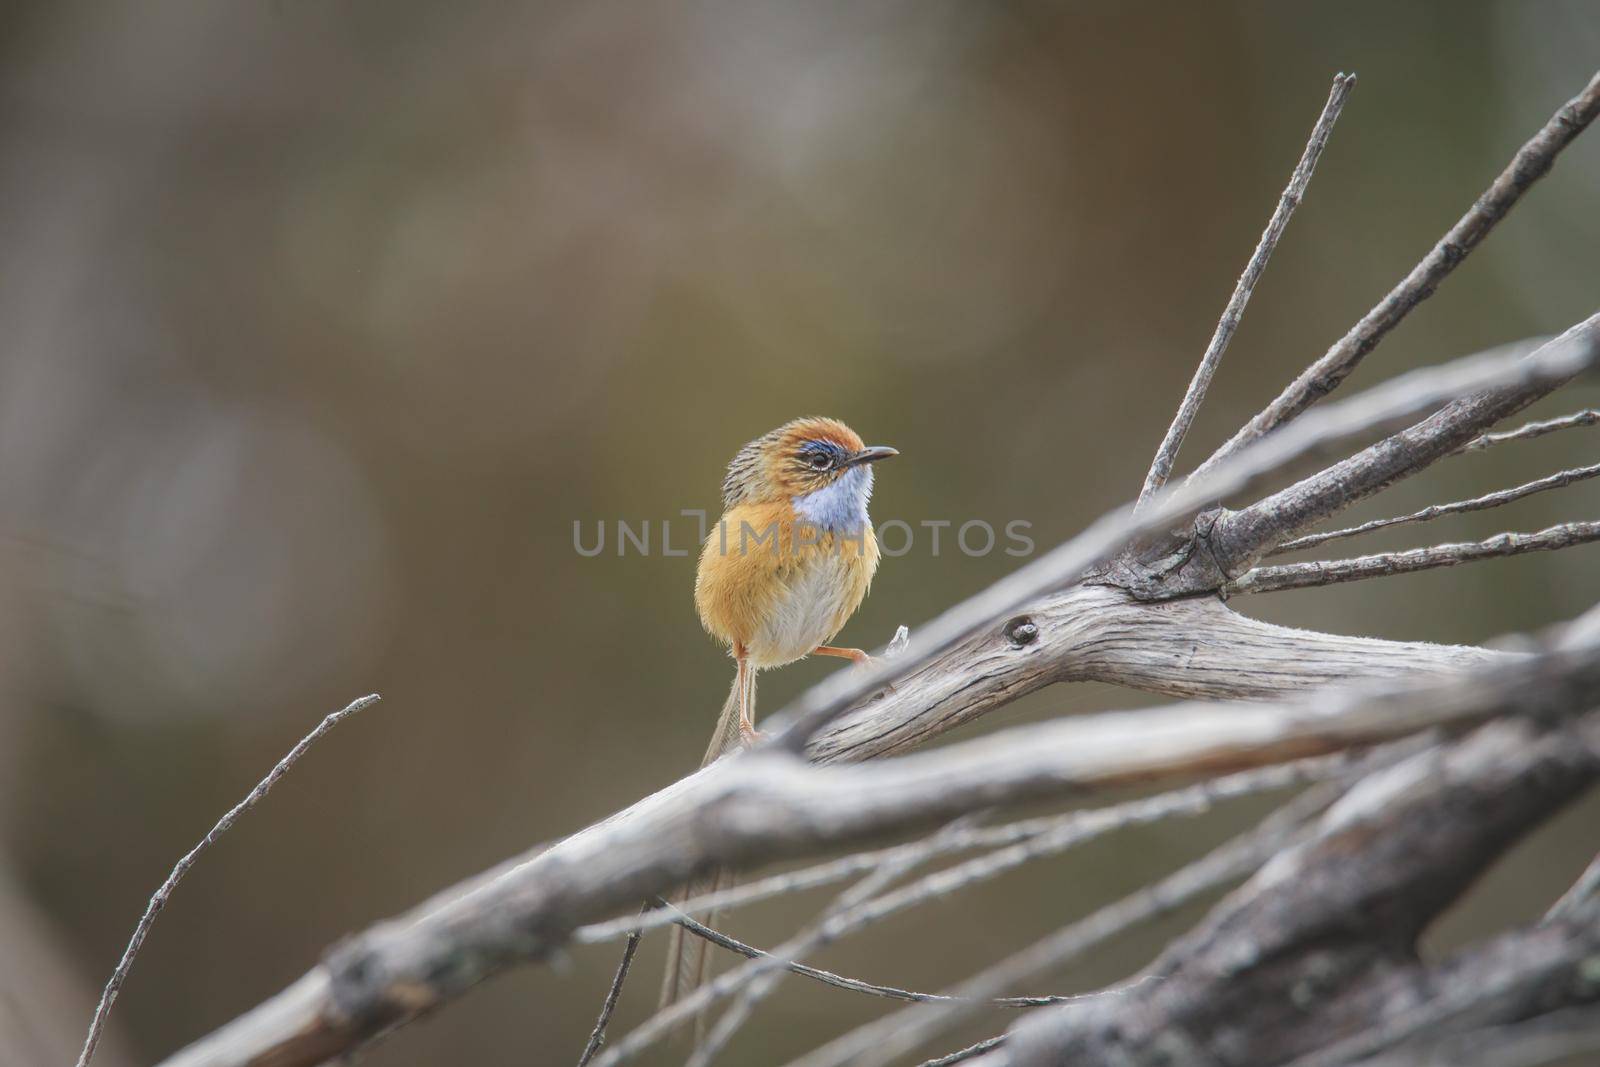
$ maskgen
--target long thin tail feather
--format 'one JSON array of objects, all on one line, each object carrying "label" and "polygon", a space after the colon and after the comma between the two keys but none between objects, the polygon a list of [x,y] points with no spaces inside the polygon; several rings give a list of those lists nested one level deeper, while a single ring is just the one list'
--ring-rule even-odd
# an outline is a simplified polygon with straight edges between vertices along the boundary
[{"label": "long thin tail feather", "polygon": [[[661,989],[660,1007],[665,1008],[687,996],[704,983],[709,976],[710,946],[708,942],[687,933],[682,927],[674,925],[670,928],[666,968]],[[722,709],[701,766],[708,766],[727,753],[738,750],[742,744],[739,722],[741,681],[748,689],[748,703],[753,712],[755,693],[754,672],[751,668],[746,681],[737,673],[728,697]],[[732,874],[722,869],[716,869],[686,887],[680,900],[732,888],[734,881]],[[713,913],[700,917],[703,923],[714,926],[718,916]]]}]

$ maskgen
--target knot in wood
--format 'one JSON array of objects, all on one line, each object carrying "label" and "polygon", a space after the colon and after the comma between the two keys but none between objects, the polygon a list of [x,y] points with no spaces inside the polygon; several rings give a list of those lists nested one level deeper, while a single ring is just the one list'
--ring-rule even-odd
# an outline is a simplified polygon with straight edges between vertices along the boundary
[{"label": "knot in wood", "polygon": [[1039,638],[1039,626],[1028,616],[1020,616],[1007,623],[1004,629],[1004,635],[1013,647],[1020,648],[1034,644]]}]

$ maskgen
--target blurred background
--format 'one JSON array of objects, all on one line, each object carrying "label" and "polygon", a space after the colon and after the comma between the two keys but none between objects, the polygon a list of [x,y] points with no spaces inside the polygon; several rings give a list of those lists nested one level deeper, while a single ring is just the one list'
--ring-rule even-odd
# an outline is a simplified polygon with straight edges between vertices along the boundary
[{"label": "blurred background", "polygon": [[[526,847],[591,822],[695,767],[732,671],[692,613],[693,558],[576,553],[572,524],[673,519],[681,508],[716,509],[722,468],[741,443],[795,415],[829,413],[904,454],[880,471],[875,518],[1028,521],[1042,550],[1131,496],[1338,70],[1357,70],[1361,82],[1235,340],[1179,467],[1191,466],[1333,341],[1417,260],[1559,104],[1583,87],[1600,54],[1600,14],[1586,2],[964,3],[958,0],[471,3],[21,0],[0,12],[0,996],[0,1060],[69,1063],[99,991],[148,896],[174,862],[322,715],[371,690],[386,698],[328,738],[193,871],[161,918],[123,993],[98,1063],[150,1063],[284,987],[336,939]],[[1568,325],[1593,312],[1600,260],[1600,133],[1590,132],[1451,280],[1369,359],[1351,384]],[[1197,822],[1134,831],[896,921],[816,961],[866,979],[935,989],[1192,856],[1261,811],[1244,804]],[[1570,616],[1600,599],[1600,549],[1587,549],[1237,603],[1258,617],[1348,632],[1474,643]],[[507,976],[372,1051],[376,1065],[572,1063],[591,1025],[618,953],[606,945]],[[1594,798],[1509,856],[1431,936],[1434,951],[1538,914],[1593,854]],[[885,567],[843,640],[871,648],[1015,566],[920,544]],[[1594,461],[1598,431],[1588,429],[1446,462],[1355,515],[1395,514]],[[883,1006],[792,978],[726,1059],[764,1065]],[[1600,486],[1595,483],[1350,546],[1350,554],[1596,517]],[[1198,914],[1193,908],[1028,992],[1074,991],[1123,976]],[[1084,685],[1041,692],[977,726],[1150,702],[1139,694]],[[788,901],[729,920],[734,933],[771,945],[812,901]],[[652,1009],[662,946],[650,940],[619,1012],[625,1027]],[[805,661],[764,678],[765,713],[836,668]],[[1558,414],[1600,400],[1589,386],[1531,413]],[[970,1041],[1007,1025],[993,1016],[967,1028]]]}]

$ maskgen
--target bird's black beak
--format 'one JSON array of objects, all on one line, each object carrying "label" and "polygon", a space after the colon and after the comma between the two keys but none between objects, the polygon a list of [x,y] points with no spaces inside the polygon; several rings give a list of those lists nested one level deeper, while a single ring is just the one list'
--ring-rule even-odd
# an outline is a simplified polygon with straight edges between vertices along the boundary
[{"label": "bird's black beak", "polygon": [[844,466],[849,467],[879,461],[899,454],[897,449],[886,446],[870,446],[852,454],[846,461]]}]

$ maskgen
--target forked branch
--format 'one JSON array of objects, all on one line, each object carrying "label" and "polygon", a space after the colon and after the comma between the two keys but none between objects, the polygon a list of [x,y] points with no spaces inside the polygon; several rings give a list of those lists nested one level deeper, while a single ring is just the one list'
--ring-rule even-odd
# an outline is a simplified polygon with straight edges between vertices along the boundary
[{"label": "forked branch", "polygon": [[1526,363],[1546,368],[1520,383],[1487,390],[1455,400],[1422,421],[1252,505],[1220,515],[1206,535],[1211,558],[1226,577],[1240,574],[1279,544],[1400,480],[1415,475],[1502,419],[1558,389],[1600,361],[1600,316],[1598,312],[1526,357]]},{"label": "forked branch", "polygon": [[1299,375],[1284,391],[1202,464],[1192,477],[1199,478],[1255,440],[1280,427],[1333,391],[1399,322],[1435,289],[1481,242],[1533,184],[1549,170],[1558,155],[1600,114],[1600,76],[1598,72],[1578,95],[1561,107],[1535,136],[1522,146],[1502,173],[1408,275],[1326,353]]},{"label": "forked branch", "polygon": [[1452,543],[1340,560],[1304,562],[1254,568],[1224,588],[1225,595],[1267,592],[1329,585],[1378,577],[1385,577],[1535,552],[1559,550],[1600,540],[1600,522],[1568,522],[1531,533],[1505,532],[1478,542]]}]

